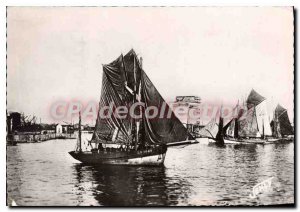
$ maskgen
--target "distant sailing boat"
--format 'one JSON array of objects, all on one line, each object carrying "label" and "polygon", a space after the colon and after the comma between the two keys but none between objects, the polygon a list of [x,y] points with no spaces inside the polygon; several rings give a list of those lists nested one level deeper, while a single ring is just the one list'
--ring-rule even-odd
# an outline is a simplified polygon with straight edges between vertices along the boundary
[{"label": "distant sailing boat", "polygon": [[252,89],[247,99],[246,103],[246,107],[244,111],[240,111],[237,105],[236,109],[238,110],[238,116],[233,118],[224,128],[225,133],[225,142],[228,141],[228,142],[233,141],[248,143],[253,143],[262,144],[266,142],[268,137],[272,136],[271,126],[268,120],[268,115],[266,103],[266,98],[262,96],[253,89]]},{"label": "distant sailing boat", "polygon": [[224,120],[222,116],[222,106],[221,109],[219,111],[219,118],[216,114],[216,117],[212,117],[214,118],[204,127],[198,132],[198,136],[202,138],[207,138],[212,140],[209,140],[210,143],[214,143],[219,146],[223,146],[225,144],[224,139],[224,131],[222,130],[224,126],[223,125]]},{"label": "distant sailing boat", "polygon": [[272,122],[271,120],[271,125],[272,129],[273,137],[281,140],[292,141],[293,139],[294,131],[289,119],[288,115],[287,110],[280,105],[278,104],[274,112],[274,116]]},{"label": "distant sailing boat", "polygon": [[[139,61],[135,52],[131,49],[125,56],[121,55],[116,60],[109,64],[103,66],[102,88],[99,106],[99,111],[92,139],[88,144],[92,147],[91,151],[82,151],[80,143],[78,149],[68,153],[75,159],[87,164],[131,165],[162,165],[164,161],[167,150],[167,145],[174,143],[180,143],[192,137],[184,126],[175,115],[166,103],[146,74],[142,68],[141,61]],[[113,103],[116,108],[121,107],[131,107],[135,104],[145,105],[142,107],[136,107],[133,113],[140,117],[138,118],[131,117],[121,118],[113,112],[108,118],[103,116],[101,109],[108,106]],[[158,118],[152,119],[147,116],[145,112],[149,107],[154,107],[158,108],[165,107],[165,111],[170,111],[171,118],[163,116]]]},{"label": "distant sailing boat", "polygon": [[[268,114],[266,104],[266,98],[262,96],[253,89],[252,89],[248,97],[246,102],[246,106],[245,110],[241,110],[240,106],[237,103],[237,105],[232,112],[233,118],[226,121],[222,124],[224,125],[223,129],[219,129],[216,135],[220,134],[220,130],[222,130],[222,134],[224,135],[224,143],[248,143],[263,144],[267,141],[268,137],[272,136],[271,128],[269,122],[264,120],[268,120]],[[212,125],[210,122],[210,126],[215,126],[211,130],[211,132],[216,132],[216,124]],[[212,137],[207,137],[216,140],[217,140],[213,133],[210,133]],[[203,130],[210,130],[208,128]]]}]

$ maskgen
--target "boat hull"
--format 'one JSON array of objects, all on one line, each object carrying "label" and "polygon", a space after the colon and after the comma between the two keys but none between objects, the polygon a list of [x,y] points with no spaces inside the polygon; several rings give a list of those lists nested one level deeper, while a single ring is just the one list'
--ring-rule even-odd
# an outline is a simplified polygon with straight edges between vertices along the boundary
[{"label": "boat hull", "polygon": [[156,152],[147,152],[149,153],[141,152],[137,152],[133,153],[125,152],[107,153],[103,152],[80,152],[72,151],[68,153],[75,159],[85,164],[96,165],[118,165],[141,166],[159,166],[163,165],[165,159],[166,153],[166,151]]},{"label": "boat hull", "polygon": [[[235,140],[227,139],[224,138],[224,144],[247,144],[245,143],[249,144],[247,142]],[[208,138],[208,142],[209,144],[216,143],[216,140],[211,138]]]},{"label": "boat hull", "polygon": [[231,143],[246,144],[265,144],[267,140],[265,139],[250,138],[248,139],[243,139],[239,140],[233,139],[223,139],[226,140],[227,143]]},{"label": "boat hull", "polygon": [[292,138],[271,138],[269,139],[268,139],[266,143],[289,143],[294,141],[294,139]]},{"label": "boat hull", "polygon": [[[261,139],[246,139],[240,140],[232,139],[224,138],[224,144],[265,144],[266,142],[265,140]],[[214,139],[209,139],[209,143],[214,143],[217,141]]]},{"label": "boat hull", "polygon": [[[252,138],[247,139],[243,139],[239,140],[232,138],[224,138],[224,144],[262,144],[262,145],[266,144],[279,143],[284,143],[291,142],[294,140],[290,138],[275,138],[257,139],[256,138],[250,139]],[[216,142],[215,139],[209,139],[210,144],[211,143],[215,143]]]},{"label": "boat hull", "polygon": [[167,144],[168,147],[174,146],[178,146],[190,144],[196,144],[200,142],[196,140],[185,140],[187,141],[183,141],[170,143]]}]

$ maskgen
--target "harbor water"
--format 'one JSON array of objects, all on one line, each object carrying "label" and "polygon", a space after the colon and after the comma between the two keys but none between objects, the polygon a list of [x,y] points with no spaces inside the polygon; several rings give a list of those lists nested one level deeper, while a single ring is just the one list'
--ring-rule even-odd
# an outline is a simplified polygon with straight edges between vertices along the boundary
[{"label": "harbor water", "polygon": [[[7,200],[9,205],[13,200],[17,205],[24,206],[142,206],[148,205],[159,206],[179,206],[240,205],[261,205],[294,204],[294,144],[242,145],[228,145],[222,148],[202,142],[193,145],[173,147],[168,148],[166,159],[163,167],[124,167],[120,166],[102,167],[96,167],[83,165],[71,157],[67,152],[75,149],[76,140],[68,139],[64,140],[51,140],[40,143],[26,143],[7,147]],[[253,188],[258,184],[268,179],[272,182],[268,189],[262,189],[253,199]]]}]

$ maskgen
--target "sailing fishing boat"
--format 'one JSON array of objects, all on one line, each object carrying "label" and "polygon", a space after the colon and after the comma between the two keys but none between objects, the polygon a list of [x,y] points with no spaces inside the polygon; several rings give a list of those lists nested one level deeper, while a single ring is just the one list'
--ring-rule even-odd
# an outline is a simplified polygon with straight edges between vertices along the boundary
[{"label": "sailing fishing boat", "polygon": [[272,135],[271,127],[268,120],[269,119],[266,102],[266,98],[261,95],[253,89],[252,89],[248,97],[246,102],[246,106],[244,111],[239,112],[238,116],[233,119],[229,125],[224,127],[226,139],[225,140],[242,142],[245,143],[265,144]]},{"label": "sailing fishing boat", "polygon": [[[271,127],[268,121],[268,114],[266,104],[266,98],[262,96],[253,89],[252,89],[247,99],[245,106],[243,110],[238,103],[232,112],[232,119],[224,120],[224,123],[221,123],[225,126],[217,132],[220,134],[220,130],[222,130],[222,134],[224,135],[224,143],[227,144],[231,143],[258,144],[264,144],[272,135]],[[212,137],[209,138],[216,140],[216,137],[211,133]],[[216,131],[216,127],[214,127],[212,131]]]},{"label": "sailing fishing boat", "polygon": [[294,131],[289,119],[288,115],[287,110],[280,105],[278,104],[274,112],[274,116],[272,121],[271,122],[272,131],[273,137],[282,141],[293,141],[293,139]]},{"label": "sailing fishing boat", "polygon": [[[68,153],[75,159],[87,164],[131,165],[163,165],[167,150],[167,145],[188,140],[190,138],[194,139],[188,132],[186,128],[175,115],[166,103],[142,68],[142,59],[139,60],[133,49],[124,56],[122,54],[114,61],[107,65],[103,65],[102,86],[98,115],[92,138],[89,142],[91,149],[90,151],[82,151],[80,138],[77,150]],[[116,113],[104,114],[102,109],[109,106],[110,112],[122,107],[125,110],[127,106],[132,110],[134,115],[123,117]],[[148,113],[152,107],[161,108],[172,116],[167,116],[161,112],[159,117],[151,118]]]},{"label": "sailing fishing boat", "polygon": [[223,126],[224,120],[222,116],[222,106],[221,109],[219,111],[219,119],[217,116],[218,116],[217,113],[215,118],[214,116],[211,121],[204,127],[198,132],[198,137],[203,138],[208,138],[208,143],[214,143],[219,146],[224,146],[225,142],[224,141],[224,131],[222,130],[224,126],[224,124]]},{"label": "sailing fishing boat", "polygon": [[226,136],[225,140],[242,142],[245,143],[249,143],[264,144],[272,135],[271,127],[268,120],[269,119],[266,102],[266,98],[262,96],[257,92],[253,88],[248,96],[246,103],[245,111],[240,111],[237,117],[233,118],[227,126],[225,126],[223,130],[226,131],[225,136]]}]

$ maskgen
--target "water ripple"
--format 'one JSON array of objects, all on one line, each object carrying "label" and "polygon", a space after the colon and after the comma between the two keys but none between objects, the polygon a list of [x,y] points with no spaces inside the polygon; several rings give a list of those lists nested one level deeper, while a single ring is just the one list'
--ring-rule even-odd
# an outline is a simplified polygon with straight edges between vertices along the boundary
[{"label": "water ripple", "polygon": [[[13,200],[19,205],[30,206],[71,206],[82,205],[86,206],[93,205],[117,206],[148,205],[215,205],[219,206],[228,205],[266,205],[294,203],[294,144],[275,144],[263,146],[259,145],[235,145],[219,148],[202,144],[192,145],[182,148],[169,148],[164,167],[96,167],[82,165],[70,157],[67,152],[74,149],[75,140],[54,140],[35,144],[21,144],[7,148],[7,179],[8,201]],[[260,194],[255,200],[249,197],[254,186],[273,176],[271,190]]]}]

